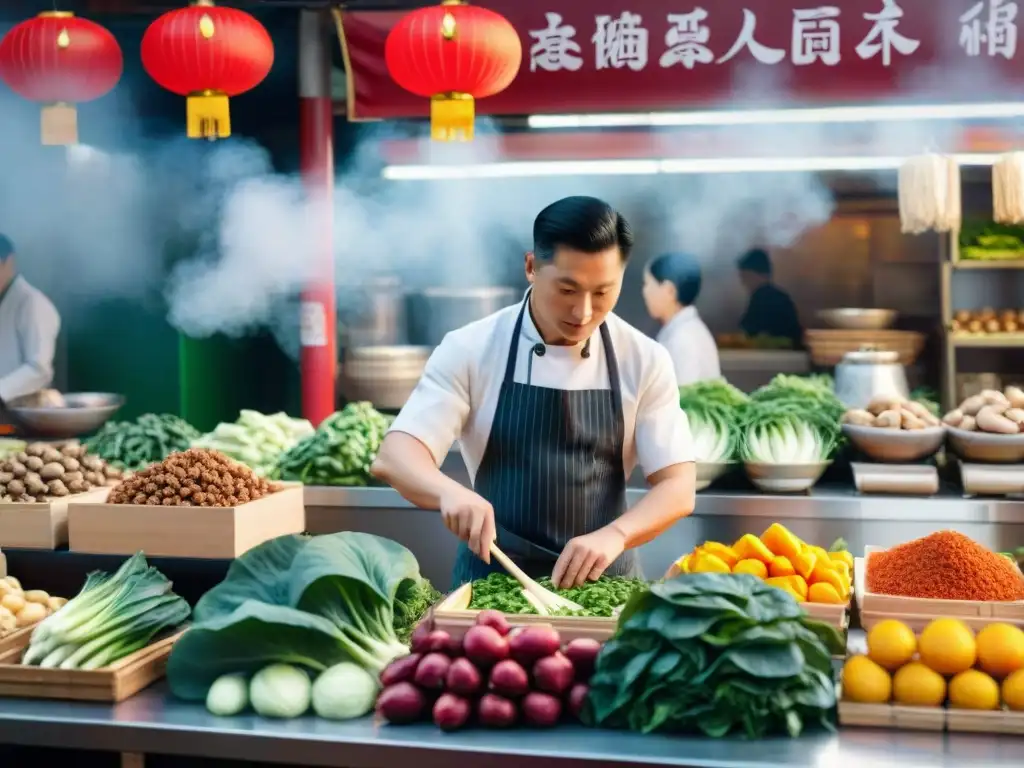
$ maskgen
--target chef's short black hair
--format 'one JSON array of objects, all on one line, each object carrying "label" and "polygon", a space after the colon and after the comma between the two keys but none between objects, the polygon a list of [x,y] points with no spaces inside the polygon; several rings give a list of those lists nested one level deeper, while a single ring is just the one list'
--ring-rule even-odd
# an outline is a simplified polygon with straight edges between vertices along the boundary
[{"label": "chef's short black hair", "polygon": [[699,262],[695,257],[689,254],[680,252],[670,252],[658,256],[649,263],[648,270],[653,278],[660,283],[667,281],[675,286],[677,299],[680,304],[688,306],[693,304],[699,295],[702,283],[702,276]]},{"label": "chef's short black hair", "polygon": [[14,248],[13,244],[9,238],[2,234],[0,234],[0,262],[5,261],[14,253]]},{"label": "chef's short black hair", "polygon": [[746,253],[738,260],[737,265],[738,269],[742,271],[746,271],[765,276],[771,276],[772,272],[772,266],[770,258],[767,252],[762,249],[759,248],[750,250]]},{"label": "chef's short black hair", "polygon": [[626,219],[606,202],[593,197],[583,196],[570,196],[557,201],[543,209],[536,217],[533,230],[533,251],[537,259],[548,261],[553,260],[558,245],[587,253],[597,253],[618,245],[624,263],[629,257],[634,243],[632,230]]}]

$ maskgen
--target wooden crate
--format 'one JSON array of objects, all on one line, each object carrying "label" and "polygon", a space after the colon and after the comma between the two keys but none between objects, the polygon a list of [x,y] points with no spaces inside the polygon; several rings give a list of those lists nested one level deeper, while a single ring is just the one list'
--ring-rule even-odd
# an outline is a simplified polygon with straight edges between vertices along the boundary
[{"label": "wooden crate", "polygon": [[[617,623],[615,618],[584,617],[572,616],[543,616],[535,614],[508,614],[509,622],[517,626],[550,625],[557,630],[564,642],[579,638],[589,638],[603,642],[611,638],[615,631]],[[474,624],[480,611],[468,609],[472,596],[472,583],[462,586],[447,596],[436,608],[434,612],[435,628],[446,631],[454,637],[459,638]]]},{"label": "wooden crate", "polygon": [[54,550],[68,543],[68,510],[70,505],[105,501],[110,488],[96,488],[87,492],[39,503],[0,503],[0,547]]},{"label": "wooden crate", "polygon": [[800,604],[805,610],[809,618],[829,624],[840,630],[844,630],[848,628],[849,622],[849,612],[850,602],[840,605],[820,603],[805,602]]},{"label": "wooden crate", "polygon": [[839,725],[846,727],[853,726],[907,730],[939,731],[1017,735],[1024,735],[1024,712],[1015,712],[1007,710],[981,711],[943,707],[919,707],[894,704],[866,704],[840,700],[838,704]]},{"label": "wooden crate", "polygon": [[35,628],[35,624],[15,631],[0,637],[0,655],[12,649],[19,649],[24,647],[30,637],[32,632]]},{"label": "wooden crate", "polygon": [[999,602],[929,599],[882,595],[868,592],[866,587],[868,561],[874,552],[884,551],[883,548],[868,546],[865,550],[865,557],[855,559],[854,578],[854,590],[860,613],[862,627],[867,630],[880,621],[886,619],[896,619],[908,624],[914,631],[920,631],[933,619],[945,617],[959,618],[975,630],[997,621],[1024,627],[1024,601]]},{"label": "wooden crate", "polygon": [[305,510],[301,483],[286,483],[282,489],[263,498],[234,507],[173,507],[142,505],[116,505],[105,503],[71,503],[68,512],[69,547],[72,551],[99,554],[131,555],[140,551],[150,556],[221,559],[233,559],[259,544],[281,535],[301,533],[305,530]]},{"label": "wooden crate", "polygon": [[26,633],[17,646],[0,652],[0,696],[10,697],[94,701],[116,703],[126,699],[163,677],[172,646],[184,632],[180,631],[121,659],[108,667],[92,671],[49,669],[32,666],[22,666],[19,662],[30,637]]}]

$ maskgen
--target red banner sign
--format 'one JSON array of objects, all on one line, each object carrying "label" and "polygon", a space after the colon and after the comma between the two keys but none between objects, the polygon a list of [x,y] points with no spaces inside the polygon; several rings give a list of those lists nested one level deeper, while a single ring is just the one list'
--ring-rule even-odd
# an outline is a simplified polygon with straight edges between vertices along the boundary
[{"label": "red banner sign", "polygon": [[[520,33],[525,57],[518,77],[506,92],[478,103],[478,112],[498,115],[678,110],[699,107],[815,105],[899,100],[929,102],[1010,101],[1024,94],[1024,51],[1018,51],[1018,3],[1011,0],[834,0],[836,5],[816,4],[811,0],[721,0],[716,3],[685,0],[494,0],[483,4],[505,16]],[[349,109],[352,119],[412,117],[428,114],[428,102],[404,92],[389,78],[383,54],[386,35],[401,13],[354,12],[341,14],[350,80]]]}]

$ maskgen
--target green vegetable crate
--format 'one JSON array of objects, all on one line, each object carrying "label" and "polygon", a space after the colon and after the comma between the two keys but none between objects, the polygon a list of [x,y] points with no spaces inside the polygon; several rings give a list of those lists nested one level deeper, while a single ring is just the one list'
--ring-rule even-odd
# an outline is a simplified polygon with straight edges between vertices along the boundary
[{"label": "green vegetable crate", "polygon": [[282,489],[260,499],[234,507],[195,507],[94,503],[71,503],[68,509],[69,548],[73,551],[100,554],[132,555],[142,550],[147,556],[222,559],[232,559],[260,544],[282,535],[302,533],[306,527],[302,485],[298,483],[281,483]]},{"label": "green vegetable crate", "polygon": [[[616,618],[570,616],[545,616],[534,614],[517,614],[508,616],[510,623],[521,626],[540,625],[552,625],[564,640],[568,641],[579,638],[588,638],[603,642],[611,638],[615,631],[617,622]],[[472,584],[468,583],[449,594],[434,610],[435,628],[446,631],[454,637],[461,637],[475,622],[480,611],[468,609],[472,599]]]},{"label": "green vegetable crate", "polygon": [[109,493],[108,488],[96,488],[87,492],[39,503],[0,503],[0,546],[29,549],[54,550],[68,543],[68,506],[73,503],[83,504],[104,501]]},{"label": "green vegetable crate", "polygon": [[[108,702],[113,703],[123,701],[163,677],[172,646],[183,633],[183,630],[159,640],[115,662],[108,667],[89,671],[23,666],[20,661],[34,627],[28,627],[5,639],[5,647],[0,650],[0,697],[9,697]],[[11,638],[18,641],[12,644]]]}]

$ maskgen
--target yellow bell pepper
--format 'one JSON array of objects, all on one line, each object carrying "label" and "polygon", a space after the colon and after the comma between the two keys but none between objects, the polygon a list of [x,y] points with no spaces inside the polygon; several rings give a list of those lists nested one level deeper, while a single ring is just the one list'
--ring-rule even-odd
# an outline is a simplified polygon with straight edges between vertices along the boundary
[{"label": "yellow bell pepper", "polygon": [[798,575],[809,581],[817,559],[815,555],[810,550],[806,549],[796,555],[791,561],[797,575]]},{"label": "yellow bell pepper", "polygon": [[755,559],[745,559],[737,562],[733,567],[733,573],[743,573],[752,575],[762,579],[768,577],[768,569],[762,561]]},{"label": "yellow bell pepper", "polygon": [[810,546],[806,547],[814,554],[818,560],[827,561],[831,559],[828,553],[824,548],[817,546]]},{"label": "yellow bell pepper", "polygon": [[796,571],[791,562],[787,557],[779,555],[774,557],[768,569],[771,577],[783,577],[795,575]]},{"label": "yellow bell pepper", "polygon": [[848,599],[850,590],[848,580],[843,577],[838,571],[831,566],[831,561],[817,561],[812,572],[810,579],[808,580],[810,584],[825,583],[832,585],[844,602]]},{"label": "yellow bell pepper", "polygon": [[765,583],[780,589],[788,593],[798,602],[804,602],[806,599],[806,595],[800,592],[798,586],[794,581],[797,577],[788,576],[786,577],[775,577],[766,579]]},{"label": "yellow bell pepper", "polygon": [[720,558],[705,551],[701,551],[696,554],[694,561],[690,565],[690,573],[731,573],[730,567]]},{"label": "yellow bell pepper", "polygon": [[851,572],[846,563],[840,560],[830,560],[835,570],[849,582],[851,578]]},{"label": "yellow bell pepper", "polygon": [[850,571],[852,572],[854,565],[854,558],[851,552],[844,550],[845,551],[831,552],[827,554],[831,560],[845,563]]},{"label": "yellow bell pepper", "polygon": [[717,557],[726,563],[730,568],[734,567],[740,558],[734,549],[724,544],[717,542],[706,542],[698,548]]},{"label": "yellow bell pepper", "polygon": [[676,561],[676,565],[681,573],[690,573],[690,565],[693,558],[693,554],[687,554]]},{"label": "yellow bell pepper", "polygon": [[795,558],[804,548],[803,542],[783,525],[776,523],[770,526],[761,536],[761,540],[774,555],[786,557],[792,562]]},{"label": "yellow bell pepper", "polygon": [[842,598],[840,594],[831,583],[823,582],[818,582],[810,585],[807,600],[809,602],[816,603],[835,604],[844,605],[847,601]]},{"label": "yellow bell pepper", "polygon": [[767,565],[772,561],[774,555],[762,541],[757,537],[751,534],[745,534],[733,545],[733,549],[741,559],[754,559],[759,560]]}]

